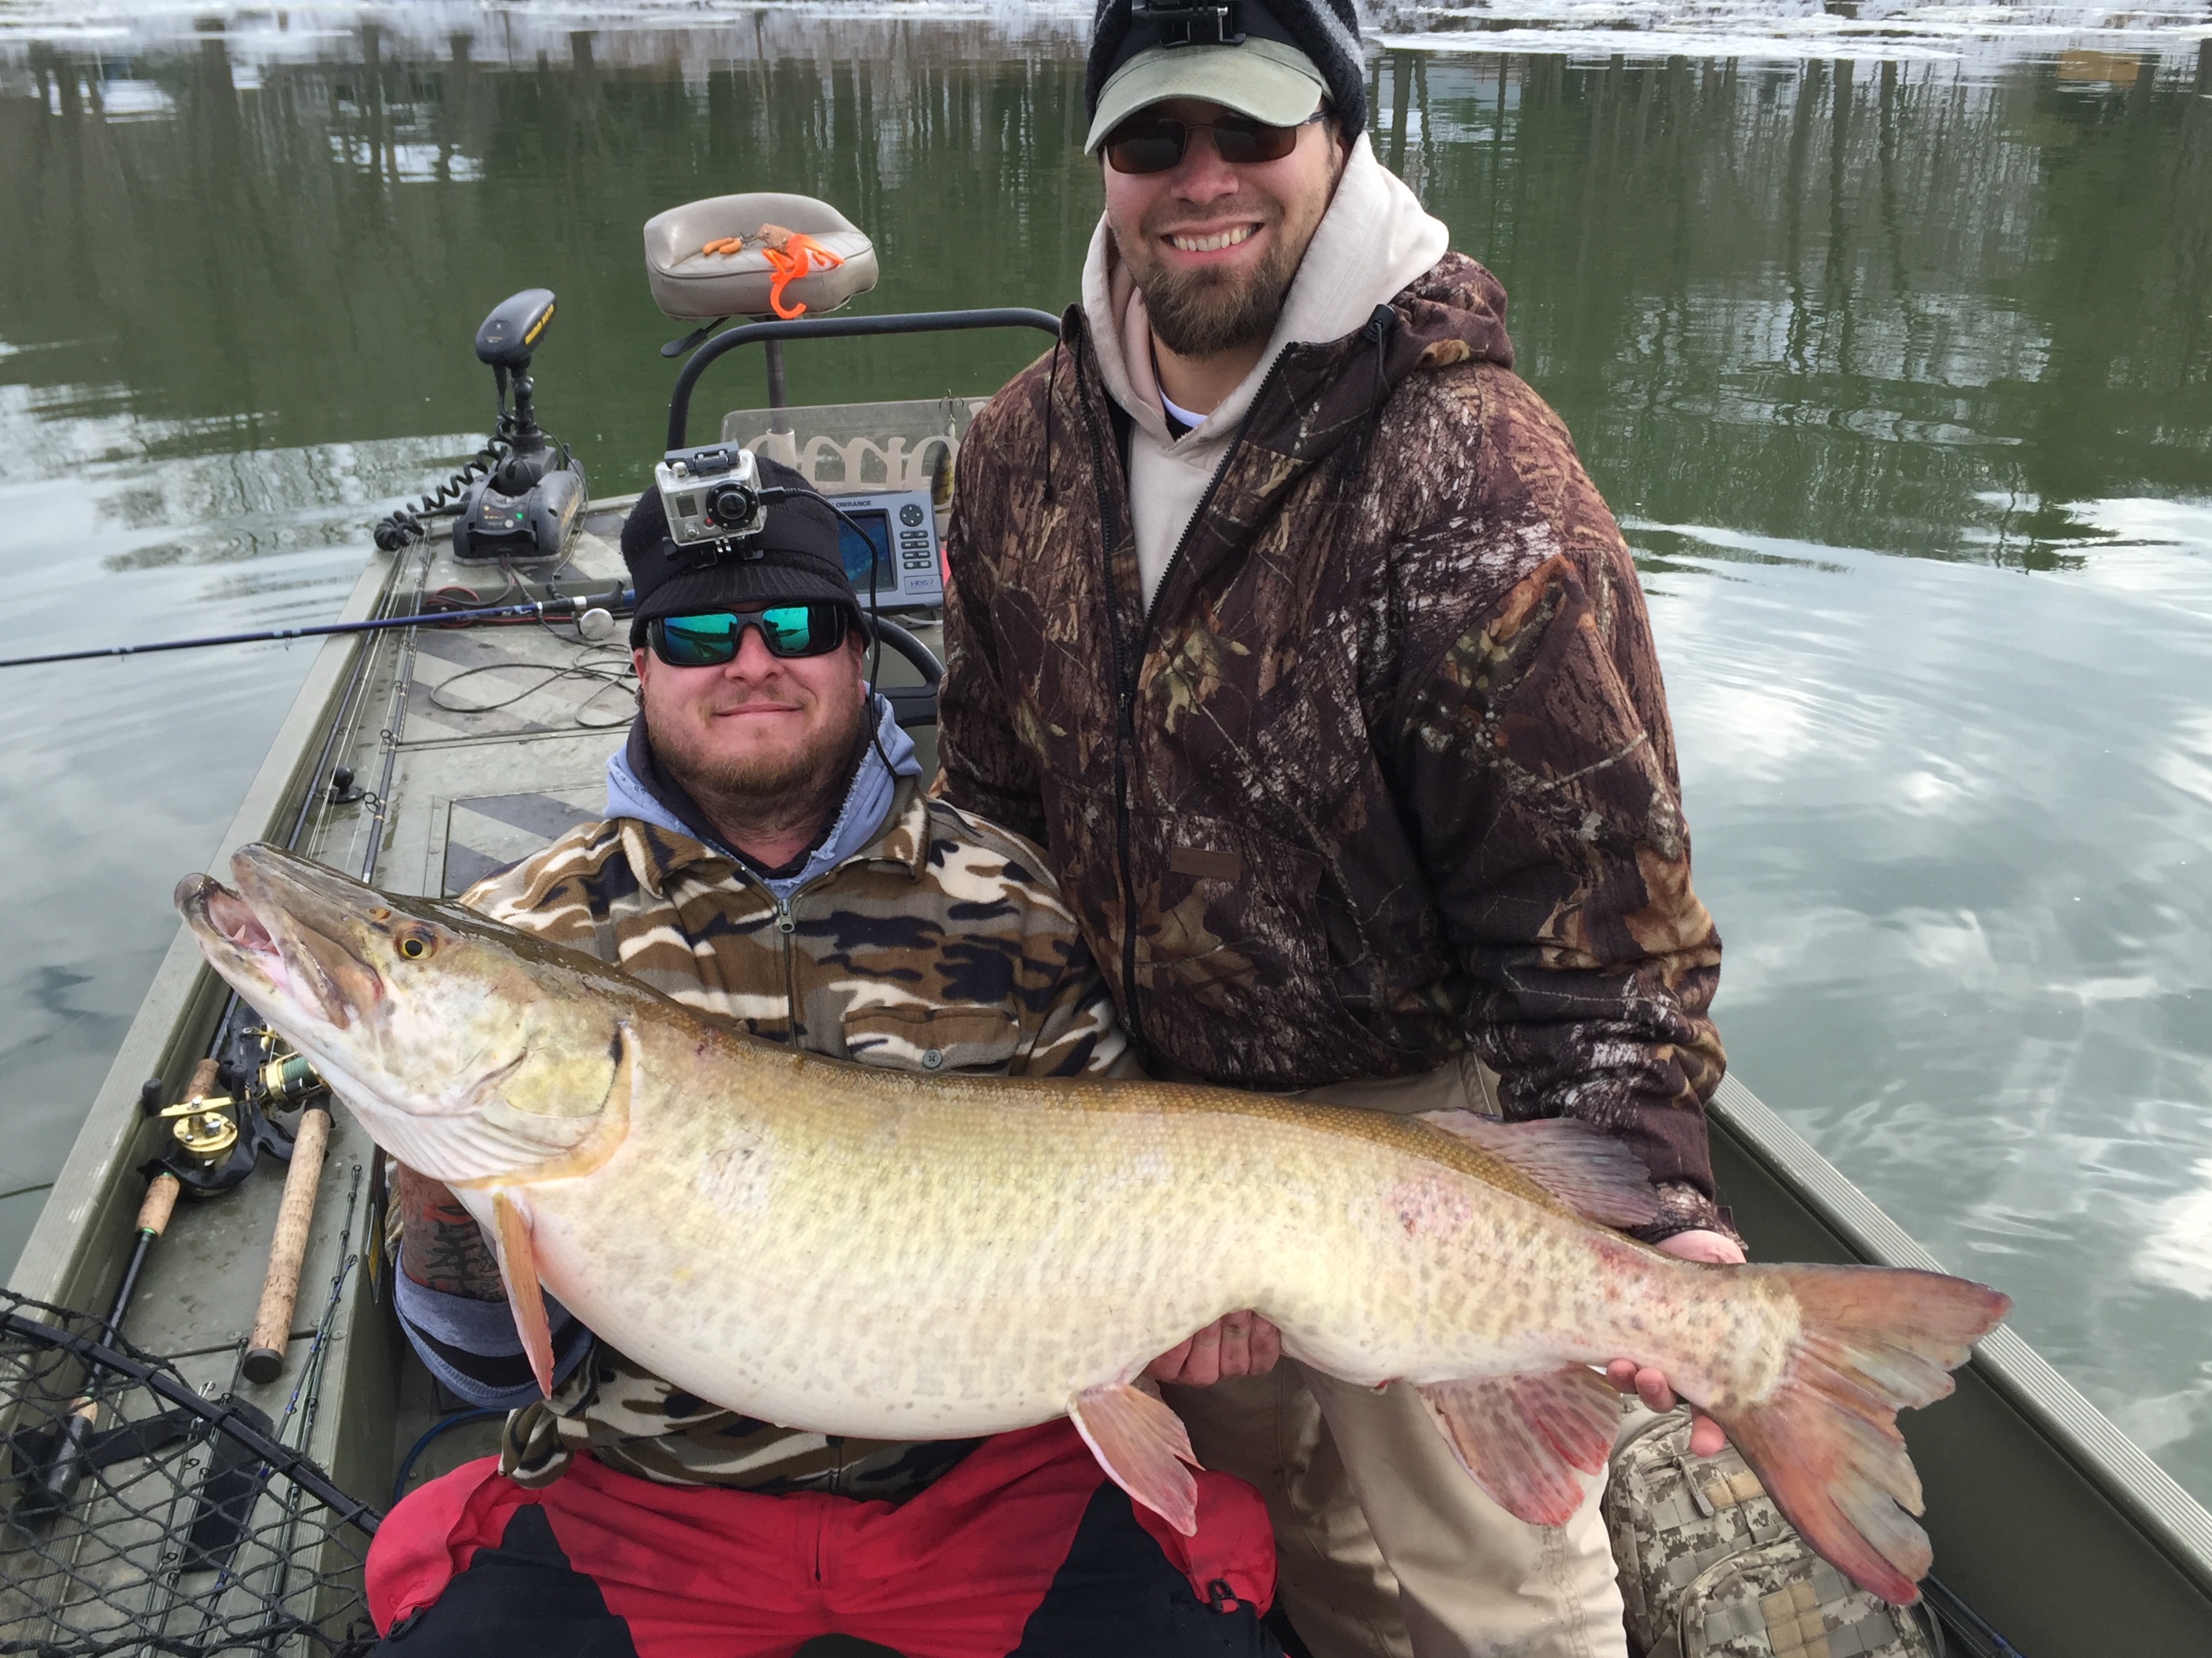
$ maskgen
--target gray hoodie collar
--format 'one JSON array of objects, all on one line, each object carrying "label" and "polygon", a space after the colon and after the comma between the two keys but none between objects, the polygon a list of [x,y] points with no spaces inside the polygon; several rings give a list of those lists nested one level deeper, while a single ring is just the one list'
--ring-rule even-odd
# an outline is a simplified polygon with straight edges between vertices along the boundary
[{"label": "gray hoodie collar", "polygon": [[865,748],[840,811],[823,839],[795,875],[773,878],[759,874],[703,824],[691,824],[660,800],[638,777],[629,759],[627,746],[611,754],[606,765],[607,817],[631,817],[693,839],[730,859],[782,902],[787,902],[793,892],[866,847],[884,828],[901,778],[921,774],[914,743],[896,721],[890,702],[878,695],[876,742]]}]

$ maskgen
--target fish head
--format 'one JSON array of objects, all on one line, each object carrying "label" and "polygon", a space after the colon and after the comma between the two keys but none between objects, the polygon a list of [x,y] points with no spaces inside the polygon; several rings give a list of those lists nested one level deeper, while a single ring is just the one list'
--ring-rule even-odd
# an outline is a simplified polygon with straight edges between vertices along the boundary
[{"label": "fish head", "polygon": [[387,895],[301,856],[258,843],[233,855],[230,886],[205,875],[188,875],[175,890],[175,903],[211,967],[314,1066],[380,1145],[420,1173],[456,1185],[542,1178],[601,1130],[623,1066],[625,1027],[655,994],[591,957],[552,944],[447,902]]}]

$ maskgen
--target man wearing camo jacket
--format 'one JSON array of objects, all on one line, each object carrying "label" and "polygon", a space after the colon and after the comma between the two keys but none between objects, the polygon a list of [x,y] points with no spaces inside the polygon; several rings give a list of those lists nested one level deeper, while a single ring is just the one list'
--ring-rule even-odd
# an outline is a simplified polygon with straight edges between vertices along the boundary
[{"label": "man wearing camo jacket", "polygon": [[[386,1520],[368,1565],[371,1606],[405,1658],[510,1651],[560,1655],[788,1654],[814,1635],[853,1635],[916,1658],[1124,1658],[1130,1653],[1281,1658],[1261,1618],[1273,1595],[1273,1557],[1263,1503],[1229,1475],[1202,1474],[1199,1534],[1174,1534],[1109,1483],[1066,1420],[975,1441],[904,1443],[834,1438],[749,1419],[679,1392],[551,1306],[557,1386],[542,1400],[521,1353],[494,1259],[477,1225],[443,1186],[402,1169],[394,1206],[403,1221],[395,1292],[404,1327],[432,1373],[465,1400],[516,1409],[499,1459],[467,1466],[412,1494]],[[915,1072],[1073,1076],[1115,1070],[1126,1048],[1094,964],[1035,846],[921,792],[912,744],[864,681],[861,618],[826,507],[786,497],[744,558],[703,562],[671,540],[658,494],[647,493],[622,541],[640,601],[632,637],[643,709],[625,747],[608,762],[608,815],[471,890],[462,902],[497,920],[606,959],[684,1004],[805,1051]],[[763,462],[769,484],[803,491],[799,473]]]},{"label": "man wearing camo jacket", "polygon": [[[940,742],[945,796],[1044,844],[1144,1060],[1159,1074],[1402,1112],[1468,1107],[1514,1119],[1571,1116],[1620,1137],[1649,1169],[1663,1211],[1644,1241],[1699,1261],[1743,1258],[1715,1189],[1704,1111],[1726,1064],[1711,1018],[1721,940],[1692,889],[1674,742],[1649,621],[1627,548],[1559,418],[1513,371],[1503,288],[1372,153],[1356,0],[1098,0],[1084,92],[1105,206],[1057,347],[999,391],[965,434],[954,489]],[[1274,1510],[1289,1619],[1321,1658],[1620,1658],[1626,1639],[1596,1489],[1565,1527],[1524,1526],[1466,1479],[1412,1388],[1366,1390],[1277,1358],[1274,1329],[1244,1312],[1206,1329],[1156,1368],[1202,1460],[1258,1484]],[[1658,1410],[1674,1404],[1664,1374],[1625,1353],[1608,1370]]]}]

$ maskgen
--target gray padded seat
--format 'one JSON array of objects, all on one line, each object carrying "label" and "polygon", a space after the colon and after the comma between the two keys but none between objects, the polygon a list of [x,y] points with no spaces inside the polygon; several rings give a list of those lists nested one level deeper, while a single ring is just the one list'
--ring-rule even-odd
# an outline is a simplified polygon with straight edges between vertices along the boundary
[{"label": "gray padded seat", "polygon": [[685,320],[772,315],[770,293],[775,275],[764,252],[750,245],[737,253],[705,253],[702,249],[722,238],[757,236],[765,225],[802,233],[842,264],[793,278],[784,289],[785,306],[804,303],[808,317],[832,313],[878,282],[878,261],[870,239],[834,208],[813,197],[775,192],[749,192],[702,199],[665,210],[647,222],[643,233],[649,285],[657,304],[671,318]]}]

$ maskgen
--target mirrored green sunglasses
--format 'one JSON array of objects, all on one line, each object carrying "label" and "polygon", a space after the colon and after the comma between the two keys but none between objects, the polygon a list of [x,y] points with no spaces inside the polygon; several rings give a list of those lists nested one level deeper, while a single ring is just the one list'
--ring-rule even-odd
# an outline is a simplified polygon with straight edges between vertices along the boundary
[{"label": "mirrored green sunglasses", "polygon": [[737,656],[746,629],[757,626],[769,654],[782,659],[825,655],[844,643],[851,621],[848,607],[830,601],[769,607],[760,611],[708,613],[655,618],[647,624],[647,639],[656,656],[670,665],[692,667],[727,664]]}]

